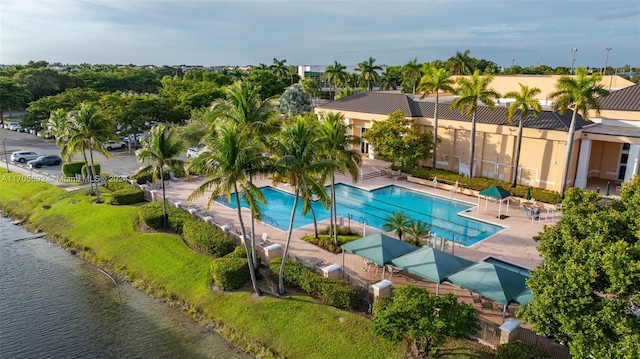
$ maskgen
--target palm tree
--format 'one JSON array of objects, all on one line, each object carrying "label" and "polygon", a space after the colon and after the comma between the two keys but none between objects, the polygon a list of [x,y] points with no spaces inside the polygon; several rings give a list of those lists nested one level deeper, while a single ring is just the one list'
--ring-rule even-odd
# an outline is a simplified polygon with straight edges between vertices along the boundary
[{"label": "palm tree", "polygon": [[409,226],[405,229],[405,233],[408,238],[405,241],[415,245],[420,245],[422,239],[428,238],[430,234],[430,230],[431,226],[427,223],[419,220],[415,220],[410,222]]},{"label": "palm tree", "polygon": [[[211,109],[214,119],[218,120],[223,123],[234,124],[239,131],[247,134],[257,145],[264,144],[264,137],[274,132],[276,128],[269,122],[272,118],[273,112],[266,101],[262,101],[259,88],[248,82],[238,82],[228,87],[226,91],[226,99],[214,101]],[[255,217],[251,217],[251,236],[250,236],[252,260],[256,269],[258,264],[256,254],[255,233]],[[248,181],[253,182],[252,174],[250,172]],[[221,124],[217,121],[213,126]]]},{"label": "palm tree", "polygon": [[[88,169],[90,176],[90,184],[94,182],[97,178],[93,156],[94,149],[108,158],[112,155],[105,149],[103,145],[113,134],[114,126],[110,119],[98,112],[97,108],[91,104],[82,103],[79,111],[72,113],[67,126],[68,146],[74,153],[76,149],[83,151],[88,148],[90,157],[90,165]],[[100,193],[96,182],[95,187],[96,202],[100,204]]]},{"label": "palm tree", "polygon": [[279,183],[285,182],[294,187],[294,201],[291,212],[287,238],[283,255],[283,260],[280,267],[278,293],[284,294],[284,284],[283,280],[285,260],[287,256],[291,239],[297,204],[301,194],[306,195],[313,193],[320,197],[328,197],[322,182],[318,181],[318,176],[338,167],[332,160],[321,159],[322,143],[318,136],[317,129],[314,123],[305,121],[302,117],[296,116],[292,122],[284,126],[279,134],[269,140],[269,147],[275,159],[274,166],[275,171],[274,182]]},{"label": "palm tree", "polygon": [[514,167],[514,172],[513,176],[512,187],[516,187],[522,138],[523,126],[523,121],[529,114],[529,109],[532,109],[535,117],[540,116],[542,110],[540,105],[534,97],[542,91],[536,87],[530,88],[520,83],[521,92],[511,91],[505,94],[505,98],[512,98],[516,101],[509,105],[507,109],[507,118],[509,123],[512,123],[515,115],[518,110],[520,111],[520,118],[518,130]]},{"label": "palm tree", "polygon": [[386,71],[381,74],[380,83],[380,90],[396,90],[399,80],[399,78],[396,72],[396,68],[392,66],[387,66]]},{"label": "palm tree", "polygon": [[463,53],[456,51],[456,54],[447,60],[448,65],[452,74],[455,75],[465,75],[471,73],[473,65],[473,59],[469,56],[470,50],[466,49]]},{"label": "palm tree", "polygon": [[500,97],[498,93],[488,87],[493,79],[493,75],[480,76],[479,70],[475,70],[473,74],[470,78],[458,78],[456,82],[458,86],[456,93],[459,97],[454,100],[451,106],[452,109],[456,109],[466,116],[471,116],[470,153],[469,165],[470,167],[470,177],[474,177],[474,170],[475,166],[474,162],[476,129],[476,114],[478,106],[478,100],[488,106],[492,111],[496,108],[493,99]]},{"label": "palm tree", "polygon": [[[358,167],[361,162],[361,157],[352,147],[361,143],[360,138],[349,134],[353,126],[344,124],[344,117],[342,113],[329,112],[321,117],[320,130],[320,137],[323,145],[326,158],[337,161],[340,166],[339,171],[342,173],[349,172],[354,182],[357,181],[359,171]],[[337,215],[335,188],[335,174],[333,170],[330,172],[331,192],[330,229],[329,234],[334,236],[334,242],[337,247],[338,244],[338,231],[334,223],[336,223]]]},{"label": "palm tree", "polygon": [[274,57],[272,65],[269,67],[278,78],[279,80],[283,81],[288,75],[287,68],[285,64],[287,59],[279,60],[275,58]]},{"label": "palm tree", "polygon": [[58,137],[64,137],[65,132],[68,119],[68,113],[63,109],[58,109],[51,112],[50,116],[47,120],[44,127],[48,133],[56,138],[56,144],[61,148],[64,143],[63,139],[59,140],[58,141]]},{"label": "palm tree", "polygon": [[588,120],[589,115],[588,110],[595,109],[598,114],[600,109],[599,97],[606,97],[610,93],[600,84],[601,76],[598,72],[588,75],[585,67],[580,67],[576,70],[577,76],[562,76],[558,81],[556,85],[556,91],[550,94],[550,98],[555,100],[553,107],[555,111],[565,112],[572,106],[573,112],[569,130],[565,158],[560,195],[564,194],[568,173],[575,131],[575,123],[578,111],[580,112],[583,119]]},{"label": "palm tree", "polygon": [[294,79],[297,75],[298,77],[298,69],[297,67],[293,65],[289,65],[288,67],[287,65],[287,76],[290,80],[290,85],[293,85],[294,83]]},{"label": "palm tree", "polygon": [[408,216],[402,212],[392,212],[392,214],[385,217],[386,223],[383,224],[382,229],[388,232],[395,231],[395,233],[402,241],[402,236],[405,231],[409,227],[413,220]]},{"label": "palm tree", "polygon": [[230,203],[232,194],[235,194],[235,204],[248,263],[253,288],[257,295],[262,295],[256,281],[254,262],[255,252],[247,241],[247,235],[242,215],[242,209],[240,201],[240,197],[247,201],[252,217],[260,218],[261,214],[260,204],[265,205],[266,199],[258,187],[249,180],[250,176],[264,170],[264,163],[267,159],[260,154],[261,147],[255,143],[247,133],[240,131],[235,124],[224,124],[219,130],[217,134],[209,137],[206,142],[208,148],[195,158],[189,168],[195,171],[201,171],[210,178],[188,196],[188,201],[198,197],[208,190],[213,189],[207,203],[207,209],[214,199],[224,195]]},{"label": "palm tree", "polygon": [[379,75],[376,71],[382,71],[382,67],[375,65],[375,58],[369,57],[368,59],[358,64],[358,66],[355,71],[360,72],[360,76],[366,81],[367,85],[367,91],[371,91],[371,83],[379,83]]},{"label": "palm tree", "polygon": [[403,82],[412,85],[412,94],[415,95],[417,82],[420,80],[421,75],[421,66],[417,62],[417,58],[410,61],[402,67],[402,72]]},{"label": "palm tree", "polygon": [[436,170],[437,160],[438,123],[438,115],[439,95],[440,91],[453,93],[455,91],[453,87],[454,81],[450,78],[450,74],[445,68],[428,67],[426,74],[421,79],[419,87],[423,93],[421,97],[422,99],[428,96],[429,94],[434,93],[436,98],[434,112],[434,125],[433,148],[433,169]]},{"label": "palm tree", "polygon": [[184,143],[180,141],[178,135],[173,129],[161,124],[153,127],[150,131],[150,136],[148,140],[143,140],[142,147],[135,152],[138,159],[141,163],[149,163],[149,165],[141,167],[133,174],[133,178],[151,175],[153,183],[155,182],[159,173],[161,183],[163,203],[163,226],[168,227],[168,220],[166,208],[165,187],[165,167],[180,177],[184,172],[184,161],[175,158],[181,155],[185,147]]},{"label": "palm tree", "polygon": [[337,91],[337,86],[343,82],[347,75],[346,66],[343,65],[334,60],[334,64],[327,66],[322,76],[330,85],[330,92],[329,96],[331,99],[331,84],[333,84],[334,90],[334,95]]}]

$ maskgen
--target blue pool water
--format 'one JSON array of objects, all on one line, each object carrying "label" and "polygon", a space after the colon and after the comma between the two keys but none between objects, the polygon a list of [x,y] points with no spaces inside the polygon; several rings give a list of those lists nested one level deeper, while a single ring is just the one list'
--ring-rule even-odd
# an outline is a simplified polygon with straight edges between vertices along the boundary
[{"label": "blue pool water", "polygon": [[[433,196],[393,185],[370,191],[339,183],[336,187],[337,215],[344,217],[344,226],[349,225],[353,228],[361,228],[364,221],[369,226],[381,229],[386,222],[385,217],[396,211],[402,212],[415,220],[419,220],[430,224],[432,233],[449,240],[454,240],[468,246],[476,243],[500,231],[502,227],[461,216],[457,213],[469,210],[473,206],[466,203]],[[294,196],[272,187],[262,187],[261,189],[267,200],[267,205],[263,210],[263,222],[283,230],[287,230]],[[299,200],[293,228],[298,228],[313,223],[313,218],[310,212],[304,217],[301,213],[301,204]],[[319,201],[312,204],[317,220],[321,221],[329,218],[329,211],[323,208]],[[235,197],[232,197],[231,206],[225,198],[217,198],[217,202],[235,208]],[[243,207],[248,207],[246,202],[241,201]]]}]

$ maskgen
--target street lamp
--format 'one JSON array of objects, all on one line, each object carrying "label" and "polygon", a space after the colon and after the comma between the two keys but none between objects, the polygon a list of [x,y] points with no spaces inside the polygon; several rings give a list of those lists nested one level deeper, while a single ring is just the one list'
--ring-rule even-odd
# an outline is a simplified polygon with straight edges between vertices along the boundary
[{"label": "street lamp", "polygon": [[572,76],[574,73],[574,65],[576,56],[576,52],[579,50],[576,48],[572,48],[569,50],[573,52],[572,60],[571,71]]},{"label": "street lamp", "polygon": [[605,47],[604,49],[606,52],[605,65],[603,69],[602,75],[605,75],[606,73],[607,66],[608,60],[609,51],[612,50],[612,47]]},{"label": "street lamp", "polygon": [[5,160],[6,165],[7,173],[10,173],[8,160],[7,155],[5,144],[6,139],[2,139],[3,150],[4,154]]}]

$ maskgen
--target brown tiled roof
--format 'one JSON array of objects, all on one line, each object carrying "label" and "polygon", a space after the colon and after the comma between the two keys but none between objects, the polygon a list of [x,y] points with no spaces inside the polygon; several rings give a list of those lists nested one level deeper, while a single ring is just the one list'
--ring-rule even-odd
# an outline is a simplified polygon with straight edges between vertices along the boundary
[{"label": "brown tiled roof", "polygon": [[[434,102],[415,101],[410,97],[403,94],[379,92],[362,92],[320,106],[326,109],[387,115],[400,108],[407,117],[417,117],[432,118],[435,106]],[[568,131],[573,111],[569,110],[562,114],[552,111],[542,111],[541,115],[537,118],[530,114],[523,122],[524,127],[531,128]],[[479,106],[476,116],[476,122],[510,126],[517,126],[520,114],[517,114],[513,124],[508,123],[506,115],[506,107],[498,106],[492,111],[486,106]],[[462,114],[458,111],[450,109],[450,103],[439,103],[439,118],[443,119],[470,122],[472,118]],[[593,123],[584,120],[578,115],[576,122],[576,130]]]},{"label": "brown tiled roof", "polygon": [[612,92],[609,96],[599,101],[602,109],[612,110],[633,111],[640,111],[640,84],[632,86]]}]

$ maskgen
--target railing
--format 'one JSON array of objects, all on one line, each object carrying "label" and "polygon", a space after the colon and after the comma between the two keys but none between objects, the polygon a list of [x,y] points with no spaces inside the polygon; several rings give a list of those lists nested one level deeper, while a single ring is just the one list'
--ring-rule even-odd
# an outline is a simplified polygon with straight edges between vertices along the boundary
[{"label": "railing", "polygon": [[277,221],[276,221],[272,218],[263,214],[262,216],[261,214],[261,220],[266,223],[270,223],[270,224],[279,228],[279,225]]}]

